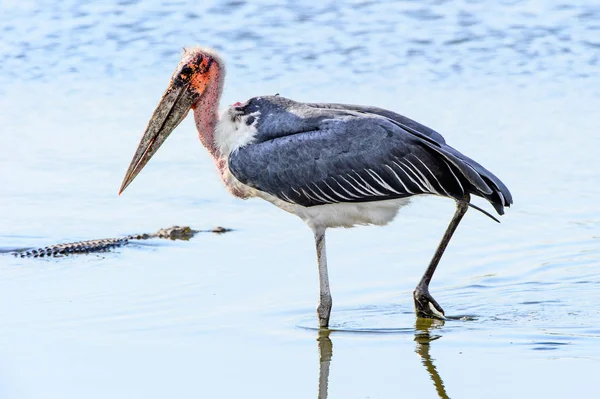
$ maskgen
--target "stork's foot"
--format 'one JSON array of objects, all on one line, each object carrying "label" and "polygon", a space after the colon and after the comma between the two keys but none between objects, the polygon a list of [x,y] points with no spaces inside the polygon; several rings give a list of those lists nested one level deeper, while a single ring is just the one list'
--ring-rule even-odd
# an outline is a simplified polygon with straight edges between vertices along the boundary
[{"label": "stork's foot", "polygon": [[317,314],[319,322],[319,327],[323,328],[327,328],[329,326],[329,322],[332,305],[331,298],[326,298],[322,298],[317,308]]},{"label": "stork's foot", "polygon": [[445,315],[444,310],[430,294],[427,286],[418,286],[413,293],[415,307],[416,317],[435,319],[440,319],[445,320]]}]

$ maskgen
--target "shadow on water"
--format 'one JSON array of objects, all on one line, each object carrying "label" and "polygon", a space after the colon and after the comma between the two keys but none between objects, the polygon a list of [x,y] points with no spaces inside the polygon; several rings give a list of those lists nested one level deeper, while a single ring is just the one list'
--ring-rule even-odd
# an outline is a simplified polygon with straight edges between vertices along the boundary
[{"label": "shadow on water", "polygon": [[[415,351],[420,357],[423,364],[433,383],[437,393],[440,398],[445,399],[449,398],[443,381],[435,365],[430,353],[430,344],[442,336],[434,332],[444,326],[445,322],[440,320],[417,318],[415,325],[414,333],[416,345]],[[318,387],[318,399],[326,399],[328,396],[328,390],[330,369],[333,355],[333,343],[331,337],[334,330],[326,329],[320,329],[318,332],[319,374]]]}]

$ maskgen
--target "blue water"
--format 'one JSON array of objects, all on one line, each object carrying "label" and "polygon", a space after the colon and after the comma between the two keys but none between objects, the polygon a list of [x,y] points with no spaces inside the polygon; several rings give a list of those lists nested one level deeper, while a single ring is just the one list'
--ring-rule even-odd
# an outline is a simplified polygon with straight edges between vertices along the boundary
[{"label": "blue water", "polygon": [[[213,2],[157,1],[85,2],[1,1],[0,14],[0,249],[46,245],[58,242],[150,232],[175,224],[206,228],[222,225],[236,230],[224,235],[201,234],[189,242],[151,241],[109,253],[56,260],[33,260],[0,255],[0,395],[7,398],[70,397],[231,397],[302,398],[328,394],[330,398],[444,397],[477,398],[590,396],[600,369],[600,242],[598,136],[597,111],[600,107],[600,5],[593,1],[465,1],[331,2],[316,6],[311,2]],[[468,212],[445,254],[431,286],[432,294],[455,320],[429,325],[415,324],[410,296],[453,212],[453,202],[431,197],[416,200],[389,226],[330,231],[327,244],[334,304],[331,335],[319,338],[314,311],[318,293],[312,235],[300,220],[258,200],[243,201],[229,197],[197,137],[192,120],[185,120],[122,197],[116,194],[139,138],[180,57],[183,45],[213,46],[225,57],[228,71],[222,105],[259,95],[277,93],[297,100],[370,104],[395,110],[439,130],[449,143],[496,173],[510,187],[516,202],[497,225],[476,212]]]}]

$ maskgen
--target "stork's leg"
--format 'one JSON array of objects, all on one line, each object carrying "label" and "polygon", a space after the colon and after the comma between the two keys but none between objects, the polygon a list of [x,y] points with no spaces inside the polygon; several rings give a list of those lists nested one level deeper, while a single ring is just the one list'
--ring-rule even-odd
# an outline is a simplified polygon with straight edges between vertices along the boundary
[{"label": "stork's leg", "polygon": [[319,286],[320,290],[319,303],[317,309],[317,313],[320,327],[328,327],[332,304],[332,299],[329,285],[329,281],[327,267],[327,262],[325,244],[325,228],[313,228],[314,233],[316,248],[319,276]]},{"label": "stork's leg", "polygon": [[468,208],[467,202],[457,202],[457,209],[429,265],[416,288],[413,294],[414,297],[415,309],[417,317],[432,318],[444,318],[445,314],[441,307],[429,293],[429,285],[437,266],[451,238],[461,220]]}]

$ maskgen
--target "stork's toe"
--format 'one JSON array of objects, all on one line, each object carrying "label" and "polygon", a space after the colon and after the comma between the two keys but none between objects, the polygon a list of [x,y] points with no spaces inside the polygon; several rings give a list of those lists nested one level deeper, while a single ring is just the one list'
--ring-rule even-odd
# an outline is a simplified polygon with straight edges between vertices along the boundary
[{"label": "stork's toe", "polygon": [[415,306],[415,310],[417,317],[425,318],[438,319],[445,319],[445,313],[441,306],[437,302],[430,294],[427,288],[417,287],[413,293],[414,300]]}]

